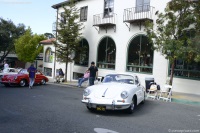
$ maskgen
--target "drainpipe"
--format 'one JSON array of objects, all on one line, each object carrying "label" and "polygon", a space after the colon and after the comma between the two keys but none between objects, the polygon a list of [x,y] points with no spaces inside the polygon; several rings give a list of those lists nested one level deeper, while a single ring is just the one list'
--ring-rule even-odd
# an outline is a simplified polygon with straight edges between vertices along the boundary
[{"label": "drainpipe", "polygon": [[[56,75],[56,47],[55,47],[54,60],[54,72],[53,79],[55,79]],[[56,33],[55,38],[57,43],[57,34],[58,20],[58,8],[57,10],[56,23]]]}]

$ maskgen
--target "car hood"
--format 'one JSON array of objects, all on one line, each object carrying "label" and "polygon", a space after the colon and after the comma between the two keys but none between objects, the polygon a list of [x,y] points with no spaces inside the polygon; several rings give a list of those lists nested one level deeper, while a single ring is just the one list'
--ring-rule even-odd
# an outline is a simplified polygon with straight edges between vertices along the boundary
[{"label": "car hood", "polygon": [[117,97],[120,97],[121,93],[121,92],[126,91],[130,91],[130,90],[135,88],[136,86],[137,85],[128,84],[120,83],[116,83],[112,82],[114,83],[110,82],[112,83],[104,83],[97,85],[96,85],[89,87],[89,88],[94,96],[94,97],[98,98],[102,98],[106,99],[105,98],[109,99]]}]

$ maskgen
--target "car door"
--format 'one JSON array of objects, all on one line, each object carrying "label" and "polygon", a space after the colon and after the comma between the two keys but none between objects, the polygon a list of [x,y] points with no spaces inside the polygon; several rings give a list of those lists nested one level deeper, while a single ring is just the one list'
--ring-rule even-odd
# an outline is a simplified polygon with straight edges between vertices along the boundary
[{"label": "car door", "polygon": [[143,100],[144,96],[143,87],[140,83],[140,82],[137,76],[135,76],[135,83],[137,86],[137,91],[138,103],[139,103]]},{"label": "car door", "polygon": [[36,72],[35,84],[36,83],[40,83],[42,79],[41,74],[40,72]]}]

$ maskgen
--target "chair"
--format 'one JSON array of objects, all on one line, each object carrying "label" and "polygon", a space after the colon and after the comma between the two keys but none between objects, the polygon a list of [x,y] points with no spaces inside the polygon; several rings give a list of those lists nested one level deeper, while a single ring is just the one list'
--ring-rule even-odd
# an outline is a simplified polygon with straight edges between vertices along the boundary
[{"label": "chair", "polygon": [[164,85],[164,89],[161,89],[160,91],[159,100],[161,100],[162,98],[162,100],[167,102],[167,101],[171,102],[172,90],[173,87],[170,85]]},{"label": "chair", "polygon": [[154,100],[158,99],[158,90],[157,85],[154,81],[154,83],[150,83],[150,89],[148,91],[146,99],[147,98],[152,98]]}]

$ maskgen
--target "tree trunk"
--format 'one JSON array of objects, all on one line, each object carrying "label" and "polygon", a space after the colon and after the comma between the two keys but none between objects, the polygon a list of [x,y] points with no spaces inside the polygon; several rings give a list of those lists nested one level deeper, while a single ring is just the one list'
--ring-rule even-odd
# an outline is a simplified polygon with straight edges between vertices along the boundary
[{"label": "tree trunk", "polygon": [[65,82],[67,82],[67,73],[68,65],[68,61],[66,61],[65,66],[66,64],[65,71]]},{"label": "tree trunk", "polygon": [[174,70],[175,66],[175,60],[173,60],[173,63],[171,65],[171,71],[170,80],[169,84],[172,85],[173,81]]},{"label": "tree trunk", "polygon": [[4,61],[4,60],[10,52],[10,50],[5,52],[4,53],[1,58],[0,61],[0,62]]}]

